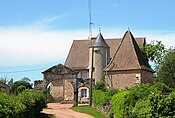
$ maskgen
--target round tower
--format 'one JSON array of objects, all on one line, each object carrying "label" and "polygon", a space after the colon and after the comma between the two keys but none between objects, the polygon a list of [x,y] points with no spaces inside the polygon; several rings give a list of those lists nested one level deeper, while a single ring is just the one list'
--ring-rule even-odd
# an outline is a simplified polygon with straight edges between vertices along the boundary
[{"label": "round tower", "polygon": [[[102,81],[104,68],[106,67],[110,60],[110,48],[106,42],[105,41],[101,33],[102,32],[100,32],[97,37],[95,41],[90,48],[89,51],[91,54],[89,55],[92,55],[92,52],[94,57],[93,61],[94,73],[95,83],[101,81]],[[91,59],[89,60],[92,60],[92,56],[90,56]],[[90,66],[92,63],[93,62],[90,62]],[[92,51],[93,49],[93,53]]]}]

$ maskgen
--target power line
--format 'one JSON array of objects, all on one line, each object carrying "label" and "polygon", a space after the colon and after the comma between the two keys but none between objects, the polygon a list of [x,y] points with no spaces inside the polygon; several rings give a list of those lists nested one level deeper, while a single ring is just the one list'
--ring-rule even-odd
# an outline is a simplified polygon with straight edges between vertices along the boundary
[{"label": "power line", "polygon": [[8,71],[0,72],[0,74],[15,73],[19,73],[28,72],[34,71],[45,70],[47,68],[40,68],[38,69],[25,70],[21,70],[13,71]]}]

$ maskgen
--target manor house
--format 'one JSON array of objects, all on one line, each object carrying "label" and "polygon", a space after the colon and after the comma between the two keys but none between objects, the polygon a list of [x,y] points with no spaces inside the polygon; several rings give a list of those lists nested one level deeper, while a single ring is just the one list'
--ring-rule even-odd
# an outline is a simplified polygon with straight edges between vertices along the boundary
[{"label": "manor house", "polygon": [[[104,39],[100,31],[97,37],[86,40],[73,40],[73,42],[66,60],[64,65],[59,64],[59,65],[54,66],[43,72],[44,76],[44,80],[48,78],[51,78],[47,85],[50,83],[50,93],[54,100],[54,101],[58,101],[73,100],[75,96],[74,94],[76,90],[73,83],[75,81],[70,81],[70,76],[63,76],[69,72],[72,76],[78,80],[77,84],[78,88],[77,89],[79,101],[82,99],[88,100],[89,96],[89,82],[91,77],[93,77],[93,84],[97,83],[95,82],[105,81],[107,87],[109,88],[114,87],[119,89],[123,89],[127,87],[131,87],[136,84],[143,83],[152,83],[153,75],[153,71],[146,60],[145,60],[143,55],[139,47],[139,45],[145,46],[146,42],[146,37],[134,37],[130,31],[126,31],[123,38],[118,38]],[[58,74],[61,76],[52,76],[54,75]],[[91,71],[93,71],[92,76]]]}]

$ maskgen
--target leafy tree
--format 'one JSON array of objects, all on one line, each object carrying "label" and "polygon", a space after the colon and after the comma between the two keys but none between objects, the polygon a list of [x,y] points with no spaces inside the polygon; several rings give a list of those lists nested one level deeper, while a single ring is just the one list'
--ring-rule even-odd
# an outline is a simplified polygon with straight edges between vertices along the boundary
[{"label": "leafy tree", "polygon": [[148,62],[150,61],[156,63],[154,64],[159,64],[161,61],[162,57],[166,51],[165,48],[165,47],[162,43],[161,41],[152,41],[152,42],[147,44],[143,46],[140,46],[140,48],[145,58]]},{"label": "leafy tree", "polygon": [[24,91],[26,89],[25,86],[21,85],[17,87],[17,89],[18,93]]},{"label": "leafy tree", "polygon": [[26,76],[25,78],[24,76],[21,80],[21,81],[30,82],[32,81],[28,78]]},{"label": "leafy tree", "polygon": [[5,84],[10,80],[6,77],[2,78],[1,76],[0,81],[1,82]]},{"label": "leafy tree", "polygon": [[13,83],[13,78],[11,78],[9,82],[8,81],[8,85],[10,86],[10,88],[13,86],[14,82]]},{"label": "leafy tree", "polygon": [[175,48],[173,49],[174,48],[170,48],[162,59],[163,59],[159,65],[158,66],[158,70],[157,74],[158,78],[159,81],[164,83],[170,87],[175,88]]},{"label": "leafy tree", "polygon": [[[28,79],[24,79],[22,78],[21,80],[14,82],[13,86],[11,87],[11,93],[15,93],[15,94],[18,94],[18,92],[20,92],[20,91],[18,91],[18,88],[19,86],[24,86],[26,89],[32,89],[32,84],[28,81]],[[30,79],[29,79],[30,80]],[[27,81],[26,81],[27,80]]]}]

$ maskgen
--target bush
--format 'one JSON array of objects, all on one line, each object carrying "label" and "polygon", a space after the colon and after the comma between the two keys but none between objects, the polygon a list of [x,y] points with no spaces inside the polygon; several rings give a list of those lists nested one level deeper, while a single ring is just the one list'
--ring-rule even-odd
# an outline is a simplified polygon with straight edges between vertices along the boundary
[{"label": "bush", "polygon": [[39,91],[35,92],[24,91],[17,96],[6,96],[8,95],[4,93],[0,93],[0,118],[32,118],[36,117],[41,110],[46,106],[44,95],[43,93]]},{"label": "bush", "polygon": [[111,99],[113,95],[117,94],[119,91],[119,90],[115,88],[111,88],[107,90],[107,93],[110,98]]},{"label": "bush", "polygon": [[100,90],[96,90],[95,92],[94,90],[92,97],[94,106],[96,106],[102,108],[106,103],[109,99],[107,92],[104,92]]},{"label": "bush", "polygon": [[132,113],[132,117],[137,118],[143,118],[144,117],[148,118],[152,115],[150,115],[151,107],[150,101],[147,99],[139,99],[136,103],[134,108],[133,109]]},{"label": "bush", "polygon": [[125,102],[125,98],[129,93],[129,91],[120,91],[119,93],[114,95],[112,98],[111,102],[112,106],[112,111],[116,118],[123,118],[124,114],[125,106],[126,108]]},{"label": "bush", "polygon": [[152,90],[157,90],[164,93],[170,92],[174,91],[174,89],[169,87],[165,84],[160,82],[156,82],[155,84],[150,87],[150,90],[154,91]]},{"label": "bush", "polygon": [[95,90],[100,90],[105,92],[107,89],[105,83],[106,82],[100,81],[102,82],[97,82],[94,86],[94,90],[97,91]]},{"label": "bush", "polygon": [[23,105],[20,101],[15,98],[17,97],[12,98],[14,99],[9,99],[7,95],[4,93],[0,93],[0,118],[13,118],[11,117],[16,118],[22,118],[23,116],[23,114],[26,108],[25,105]]}]

